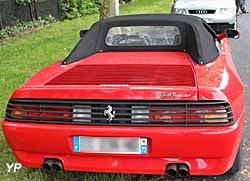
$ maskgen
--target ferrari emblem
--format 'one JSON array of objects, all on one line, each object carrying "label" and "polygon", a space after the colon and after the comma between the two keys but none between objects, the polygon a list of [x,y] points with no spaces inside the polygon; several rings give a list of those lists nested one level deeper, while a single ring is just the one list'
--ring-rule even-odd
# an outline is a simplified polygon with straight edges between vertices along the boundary
[{"label": "ferrari emblem", "polygon": [[112,119],[115,117],[115,110],[113,110],[112,106],[108,105],[104,111],[104,116],[108,117],[107,118],[107,122],[108,120],[111,124]]}]

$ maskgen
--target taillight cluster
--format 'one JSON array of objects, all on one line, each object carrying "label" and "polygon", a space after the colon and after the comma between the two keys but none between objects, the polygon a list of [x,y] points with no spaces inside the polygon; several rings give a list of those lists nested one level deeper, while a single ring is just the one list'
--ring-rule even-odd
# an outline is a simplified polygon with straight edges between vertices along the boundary
[{"label": "taillight cluster", "polygon": [[47,121],[72,121],[72,111],[70,108],[64,107],[59,108],[57,107],[49,106],[49,107],[41,105],[26,105],[22,106],[12,106],[7,108],[7,116],[14,119],[27,120]]},{"label": "taillight cluster", "polygon": [[226,110],[185,110],[187,111],[179,110],[167,110],[169,111],[161,110],[163,111],[156,110],[152,110],[150,113],[150,119],[155,121],[155,123],[159,123],[166,122],[164,123],[184,124],[186,123],[191,124],[200,124],[204,123],[209,124],[216,124],[229,123],[231,119],[228,119],[228,115]]},{"label": "taillight cluster", "polygon": [[88,100],[50,100],[28,99],[11,99],[7,105],[6,120],[10,121],[31,122],[67,124],[108,125],[122,125],[165,126],[209,126],[213,125],[217,126],[226,125],[233,123],[233,114],[230,106],[227,102],[219,101],[141,101],[124,101]]}]

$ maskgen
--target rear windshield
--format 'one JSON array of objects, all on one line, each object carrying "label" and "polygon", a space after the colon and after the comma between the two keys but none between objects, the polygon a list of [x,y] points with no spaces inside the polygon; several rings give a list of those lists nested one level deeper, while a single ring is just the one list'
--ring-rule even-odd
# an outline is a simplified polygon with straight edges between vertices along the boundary
[{"label": "rear windshield", "polygon": [[116,46],[150,46],[178,46],[182,44],[182,37],[180,31],[180,29],[176,26],[124,26],[122,27],[114,27],[110,28],[106,36],[105,41],[106,45],[115,47]]}]

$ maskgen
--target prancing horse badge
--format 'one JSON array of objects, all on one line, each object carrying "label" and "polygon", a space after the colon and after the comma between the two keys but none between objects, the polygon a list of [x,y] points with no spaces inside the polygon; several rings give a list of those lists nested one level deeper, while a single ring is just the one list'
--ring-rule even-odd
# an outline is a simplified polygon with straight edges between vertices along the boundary
[{"label": "prancing horse badge", "polygon": [[113,110],[112,106],[108,105],[104,111],[104,116],[108,117],[107,118],[107,122],[108,120],[110,124],[111,122],[115,116],[115,110]]}]

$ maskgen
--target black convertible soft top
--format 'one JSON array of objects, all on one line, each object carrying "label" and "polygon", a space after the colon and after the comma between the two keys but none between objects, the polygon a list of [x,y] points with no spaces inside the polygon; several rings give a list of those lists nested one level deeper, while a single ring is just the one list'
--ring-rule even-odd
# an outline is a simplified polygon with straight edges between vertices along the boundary
[{"label": "black convertible soft top", "polygon": [[[101,52],[114,52],[143,51],[164,51],[187,52],[197,64],[206,64],[212,62],[219,54],[218,48],[216,46],[216,35],[214,31],[209,27],[203,19],[193,16],[180,15],[164,14],[144,14],[142,15],[136,15],[118,16],[109,18],[98,22],[94,24],[80,40],[70,54],[65,59],[62,64],[69,64],[78,61],[96,53]],[[177,26],[182,30],[183,34],[183,41],[181,46],[172,47],[168,46],[158,46],[150,47],[144,46],[115,47],[106,45],[105,40],[107,33],[111,27],[121,27],[123,26]]]}]

